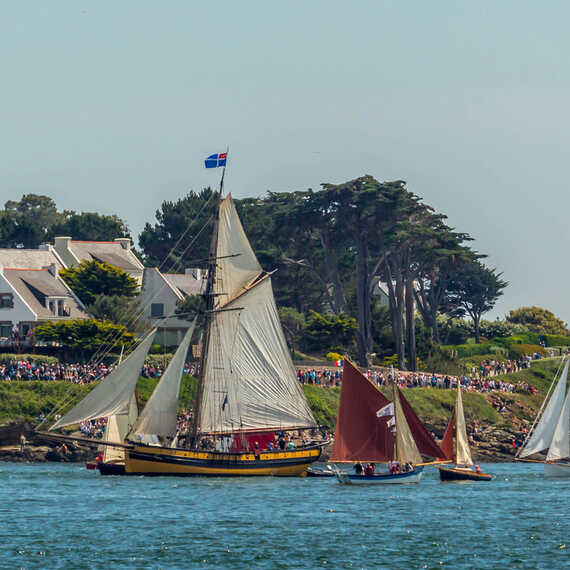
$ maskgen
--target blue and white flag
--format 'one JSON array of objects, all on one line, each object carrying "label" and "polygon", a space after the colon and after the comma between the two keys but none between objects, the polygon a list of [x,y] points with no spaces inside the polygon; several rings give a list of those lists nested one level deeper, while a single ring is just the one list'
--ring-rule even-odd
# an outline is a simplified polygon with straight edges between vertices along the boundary
[{"label": "blue and white flag", "polygon": [[222,167],[226,166],[227,153],[217,153],[209,156],[205,160],[205,168],[211,168]]}]

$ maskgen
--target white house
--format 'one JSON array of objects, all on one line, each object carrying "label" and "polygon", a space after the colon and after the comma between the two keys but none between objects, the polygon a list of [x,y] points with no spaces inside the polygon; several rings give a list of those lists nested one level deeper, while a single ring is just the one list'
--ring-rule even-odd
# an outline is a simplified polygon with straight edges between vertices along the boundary
[{"label": "white house", "polygon": [[169,346],[174,346],[180,342],[190,323],[174,315],[178,302],[188,296],[199,295],[205,286],[205,271],[198,269],[186,269],[185,274],[176,274],[162,273],[156,268],[145,268],[142,283],[142,289],[140,297],[140,304],[144,309],[143,318],[158,328],[159,332],[157,339],[160,343]]},{"label": "white house", "polygon": [[112,241],[79,241],[66,236],[59,236],[54,239],[54,250],[61,259],[66,268],[75,266],[85,260],[94,260],[112,265],[119,268],[137,280],[140,286],[143,276],[144,266],[131,249],[131,240],[127,238],[116,238]]},{"label": "white house", "polygon": [[25,345],[29,343],[33,327],[41,322],[59,320],[89,318],[82,304],[71,290],[59,276],[57,266],[53,263],[43,268],[31,268],[5,267],[0,264],[0,341],[4,343],[12,343],[16,338]]}]

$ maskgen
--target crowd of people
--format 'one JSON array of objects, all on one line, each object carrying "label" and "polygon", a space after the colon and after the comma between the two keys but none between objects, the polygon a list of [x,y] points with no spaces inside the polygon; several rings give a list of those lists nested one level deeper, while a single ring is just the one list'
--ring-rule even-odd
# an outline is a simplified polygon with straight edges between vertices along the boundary
[{"label": "crowd of people", "polygon": [[[115,369],[114,365],[73,363],[64,364],[60,363],[49,364],[27,360],[11,360],[0,365],[0,380],[10,381],[15,380],[45,380],[49,381],[58,380],[69,381],[78,384],[86,384],[95,380],[99,380],[109,375]],[[149,378],[160,378],[164,372],[165,367],[144,363],[141,372],[141,376]],[[196,371],[194,366],[185,365],[184,373],[193,375]]]},{"label": "crowd of people", "polygon": [[[512,392],[519,390],[534,392],[534,388],[524,382],[513,383],[497,377],[517,372],[524,368],[529,368],[532,358],[525,357],[518,360],[501,361],[490,359],[484,361],[478,366],[473,366],[468,374],[458,376],[421,372],[406,372],[387,368],[369,369],[365,373],[370,380],[380,387],[394,380],[402,388],[412,388],[419,387],[441,389],[455,389],[459,381],[463,390],[467,391],[488,392],[493,391]],[[299,368],[296,373],[300,384],[311,384],[326,387],[340,386],[342,382],[342,370],[336,369],[321,369]]]}]

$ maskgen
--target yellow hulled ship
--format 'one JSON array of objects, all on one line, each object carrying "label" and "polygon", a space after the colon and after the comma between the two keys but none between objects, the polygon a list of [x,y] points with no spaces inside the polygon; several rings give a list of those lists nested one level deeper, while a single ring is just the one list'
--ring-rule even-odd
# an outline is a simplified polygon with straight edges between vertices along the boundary
[{"label": "yellow hulled ship", "polygon": [[130,418],[123,433],[119,434],[125,474],[152,475],[277,476],[304,476],[309,465],[320,457],[323,442],[315,439],[317,426],[298,381],[281,326],[274,299],[270,274],[262,269],[245,234],[231,196],[221,199],[222,188],[210,251],[207,282],[204,295],[206,305],[199,379],[191,426],[183,431],[177,428],[177,408],[182,373],[196,323],[195,318],[165,372],[140,415],[132,411],[133,396],[142,364],[155,334],[154,329],[111,375],[50,429],[63,427],[83,420],[102,417]]}]

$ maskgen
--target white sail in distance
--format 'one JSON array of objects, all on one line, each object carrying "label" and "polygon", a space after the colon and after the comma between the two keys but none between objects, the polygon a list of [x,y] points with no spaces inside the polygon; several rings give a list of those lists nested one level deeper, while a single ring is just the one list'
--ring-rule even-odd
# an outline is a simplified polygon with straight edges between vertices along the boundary
[{"label": "white sail in distance", "polygon": [[457,393],[456,412],[456,431],[455,454],[455,460],[457,465],[473,465],[473,461],[472,459],[467,436],[466,425],[462,400],[462,394],[460,385],[458,381]]},{"label": "white sail in distance", "polygon": [[548,403],[538,424],[531,435],[520,455],[521,459],[549,448],[561,413],[564,401],[570,360],[567,361],[556,387]]},{"label": "white sail in distance", "polygon": [[395,459],[402,464],[410,462],[415,465],[421,463],[422,459],[404,414],[398,389],[394,386],[394,397],[395,419],[396,428],[395,447]]},{"label": "white sail in distance", "polygon": [[134,431],[138,434],[157,435],[167,437],[173,436],[176,431],[177,411],[180,388],[184,365],[196,322],[196,317],[190,326],[172,359],[140,415]]},{"label": "white sail in distance", "polygon": [[211,318],[199,419],[199,431],[203,433],[220,432],[229,433],[242,430],[265,429],[285,429],[314,426],[315,422],[298,381],[281,326],[269,276],[263,272],[248,241],[230,195],[220,205],[216,279],[214,286],[218,310]]},{"label": "white sail in distance", "polygon": [[567,458],[570,456],[570,440],[569,436],[570,424],[570,392],[568,390],[561,413],[554,432],[553,438],[546,457],[547,461],[555,461]]},{"label": "white sail in distance", "polygon": [[52,426],[50,430],[78,423],[86,420],[114,415],[128,414],[131,398],[135,391],[138,379],[147,354],[157,330],[153,329],[141,342],[137,348],[106,378],[74,407]]}]

